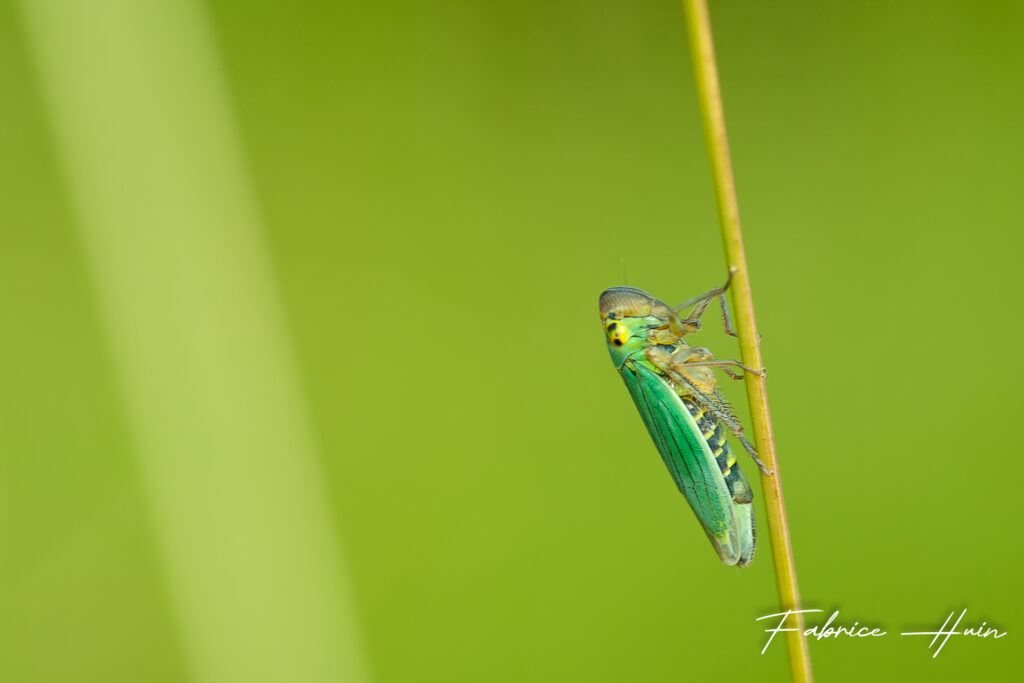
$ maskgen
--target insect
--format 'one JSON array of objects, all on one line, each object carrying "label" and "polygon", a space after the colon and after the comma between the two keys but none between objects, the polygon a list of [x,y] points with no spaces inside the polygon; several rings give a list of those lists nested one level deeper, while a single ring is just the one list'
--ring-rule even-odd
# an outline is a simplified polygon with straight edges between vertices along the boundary
[{"label": "insect", "polygon": [[726,437],[727,430],[741,443],[764,473],[770,474],[743,433],[742,425],[718,390],[713,369],[717,367],[734,380],[744,376],[731,368],[763,376],[763,371],[748,368],[736,360],[717,360],[706,348],[690,346],[683,337],[701,329],[700,319],[714,299],[720,299],[726,333],[734,335],[724,297],[733,276],[732,269],[726,284],[673,308],[646,292],[632,287],[613,287],[600,294],[600,313],[611,358],[625,383],[662,458],[681,493],[685,496],[722,561],[727,565],[746,566],[753,560],[756,542],[751,486],[740,469]]}]

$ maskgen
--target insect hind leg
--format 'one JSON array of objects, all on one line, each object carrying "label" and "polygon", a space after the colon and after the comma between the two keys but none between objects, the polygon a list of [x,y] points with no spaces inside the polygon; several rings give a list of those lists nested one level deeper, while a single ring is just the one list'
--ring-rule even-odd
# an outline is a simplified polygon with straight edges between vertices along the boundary
[{"label": "insect hind leg", "polygon": [[755,448],[743,434],[743,427],[715,386],[713,376],[709,374],[705,381],[687,375],[687,371],[709,366],[721,366],[722,361],[704,360],[686,362],[685,358],[699,358],[712,357],[706,349],[685,346],[676,350],[678,357],[658,347],[649,347],[645,355],[648,360],[675,382],[697,403],[708,411],[724,424],[745,449],[763,473],[770,476],[774,473],[761,461]]},{"label": "insect hind leg", "polygon": [[774,471],[768,469],[764,462],[760,459],[756,450],[753,446],[742,433],[733,432],[733,434],[743,446],[763,474],[770,476],[774,474]]},{"label": "insect hind leg", "polygon": [[672,370],[669,375],[685,384],[691,392],[696,402],[713,414],[732,434],[741,444],[762,473],[769,477],[774,474],[759,457],[757,450],[744,435],[742,425],[729,408],[723,397],[715,390],[713,399],[702,392],[681,374]]}]

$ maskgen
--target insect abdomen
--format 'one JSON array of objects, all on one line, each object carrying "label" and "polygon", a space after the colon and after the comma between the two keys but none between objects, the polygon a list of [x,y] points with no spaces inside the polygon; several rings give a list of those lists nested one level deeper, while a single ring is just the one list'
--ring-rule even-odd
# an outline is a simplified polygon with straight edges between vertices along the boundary
[{"label": "insect abdomen", "polygon": [[736,458],[727,439],[725,426],[712,415],[688,398],[682,397],[683,403],[690,413],[716,460],[735,503],[750,503],[753,499],[751,486],[736,463]]},{"label": "insect abdomen", "polygon": [[742,545],[741,554],[736,566],[746,566],[752,561],[756,545],[756,530],[751,506],[753,497],[751,486],[739,466],[727,440],[725,426],[705,410],[687,397],[681,397],[684,405],[690,413],[713,455],[721,471],[729,492],[734,502],[738,504],[737,512],[745,521],[740,522]]}]

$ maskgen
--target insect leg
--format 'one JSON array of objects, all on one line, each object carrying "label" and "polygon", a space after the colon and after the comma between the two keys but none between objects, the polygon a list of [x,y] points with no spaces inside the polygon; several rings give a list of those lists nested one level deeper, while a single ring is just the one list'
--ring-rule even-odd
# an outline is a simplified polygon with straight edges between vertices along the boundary
[{"label": "insect leg", "polygon": [[[738,338],[738,334],[732,325],[731,315],[727,299],[724,294],[720,297],[723,319],[723,323],[724,331],[730,336]],[[758,332],[758,342],[762,341],[762,336]]]},{"label": "insect leg", "polygon": [[730,379],[737,380],[741,380],[745,379],[746,374],[740,373],[736,373],[724,366],[720,368],[724,374],[726,374]]},{"label": "insect leg", "polygon": [[673,371],[668,371],[671,377],[680,381],[691,390],[696,401],[708,410],[723,423],[743,446],[762,473],[768,476],[774,474],[759,457],[755,448],[744,435],[742,425],[731,411],[723,397],[715,390],[713,399],[699,390],[680,373]]},{"label": "insect leg", "polygon": [[762,472],[769,476],[773,474],[759,458],[756,451],[751,443],[741,434],[733,434],[741,443],[751,456]]},{"label": "insect leg", "polygon": [[692,319],[699,318],[710,303],[715,297],[724,294],[728,289],[734,274],[738,270],[734,267],[731,267],[725,284],[720,287],[711,290],[699,296],[693,298],[673,308],[674,311],[679,312],[693,305],[700,303],[699,307],[694,309],[695,312],[699,311],[696,316],[691,315]]},{"label": "insect leg", "polygon": [[725,294],[737,269],[731,266],[726,283],[725,284],[706,293],[681,304],[673,309],[677,313],[694,305],[687,318],[681,321],[687,331],[695,331],[700,329],[700,319],[715,298],[719,298],[722,311],[724,331],[729,335],[734,337],[738,336],[732,325],[731,316]]},{"label": "insect leg", "polygon": [[717,365],[722,362],[705,360],[686,362],[686,358],[711,358],[710,352],[700,347],[684,347],[677,347],[675,353],[654,347],[649,347],[645,354],[648,360],[675,382],[698,403],[723,423],[744,447],[762,472],[768,475],[773,474],[760,459],[756,450],[743,434],[743,427],[715,386],[714,377],[708,370],[701,373],[698,368]]},{"label": "insect leg", "polygon": [[736,360],[723,360],[711,359],[713,360],[685,362],[686,365],[692,367],[718,367],[726,374],[733,379],[743,379],[744,375],[737,374],[729,370],[727,366],[733,366],[738,367],[748,373],[764,377],[766,373],[764,369],[758,370],[751,368]]},{"label": "insect leg", "polygon": [[758,370],[750,367],[737,360],[720,360],[715,358],[708,349],[701,347],[693,347],[686,345],[678,345],[673,352],[669,353],[654,349],[648,350],[647,355],[652,362],[661,362],[682,371],[698,367],[717,367],[732,379],[743,379],[744,376],[731,371],[728,366],[738,367],[746,372],[764,377],[765,369]]},{"label": "insect leg", "polygon": [[738,333],[733,328],[727,300],[723,293],[720,297],[720,301],[722,310],[724,332],[733,337],[738,337]]}]

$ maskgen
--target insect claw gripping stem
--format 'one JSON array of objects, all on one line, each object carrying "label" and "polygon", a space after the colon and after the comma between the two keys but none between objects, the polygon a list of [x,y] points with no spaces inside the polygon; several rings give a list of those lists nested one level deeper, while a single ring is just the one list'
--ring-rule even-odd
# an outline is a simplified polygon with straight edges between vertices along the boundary
[{"label": "insect claw gripping stem", "polygon": [[771,476],[775,473],[768,469],[766,465],[761,461],[753,445],[741,434],[734,434],[744,447],[762,472],[767,476]]}]

